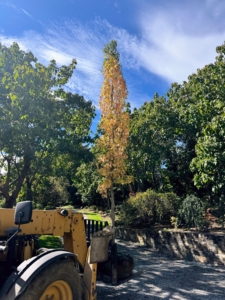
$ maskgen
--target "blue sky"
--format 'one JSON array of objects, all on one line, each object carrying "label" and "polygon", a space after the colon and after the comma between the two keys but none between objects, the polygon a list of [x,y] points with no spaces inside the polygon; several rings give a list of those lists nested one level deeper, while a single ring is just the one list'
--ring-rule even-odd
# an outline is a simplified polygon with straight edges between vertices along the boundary
[{"label": "blue sky", "polygon": [[[18,42],[22,49],[32,51],[42,64],[47,64],[51,59],[55,59],[59,65],[69,64],[72,58],[77,58],[77,68],[67,87],[71,91],[81,94],[97,106],[103,78],[101,72],[103,60],[102,48],[113,39],[117,39],[124,76],[127,84],[129,94],[128,99],[133,108],[139,107],[146,101],[151,100],[155,92],[165,95],[172,82],[176,81],[180,83],[197,70],[207,64],[214,62],[216,54],[215,47],[225,42],[225,0],[219,0],[69,0],[14,0],[6,1],[0,0],[0,42],[9,46],[13,41]],[[99,117],[99,113],[93,124],[93,131]]]}]

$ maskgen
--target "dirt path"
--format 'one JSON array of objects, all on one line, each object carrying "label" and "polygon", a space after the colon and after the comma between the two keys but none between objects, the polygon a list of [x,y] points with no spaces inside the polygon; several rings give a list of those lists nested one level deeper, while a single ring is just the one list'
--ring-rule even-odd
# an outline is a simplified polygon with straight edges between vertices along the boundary
[{"label": "dirt path", "polygon": [[140,246],[134,243],[118,240],[118,247],[119,251],[125,251],[131,255],[132,255],[135,261],[135,272],[140,272],[139,275],[127,282],[115,287],[101,282],[97,283],[98,300],[104,300],[108,299],[119,300],[128,300],[135,299],[139,300],[148,299],[196,299],[203,300],[208,299],[212,300],[225,299],[225,267],[217,267],[194,262],[187,262],[174,260],[156,251],[152,251],[148,248]]}]

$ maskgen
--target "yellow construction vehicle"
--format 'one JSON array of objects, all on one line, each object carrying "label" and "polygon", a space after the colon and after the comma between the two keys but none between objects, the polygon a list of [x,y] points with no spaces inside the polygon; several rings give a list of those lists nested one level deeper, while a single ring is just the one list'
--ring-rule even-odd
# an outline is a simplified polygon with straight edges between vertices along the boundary
[{"label": "yellow construction vehicle", "polygon": [[[0,295],[0,299],[5,300],[71,300],[75,299],[92,300],[97,300],[96,281],[98,263],[102,263],[108,261],[109,243],[112,237],[112,232],[109,230],[102,230],[93,234],[90,244],[87,242],[85,225],[84,221],[83,214],[72,210],[59,209],[42,211],[38,210],[32,210],[32,201],[18,202],[15,209],[0,209],[0,282],[1,288]],[[50,235],[63,237],[64,243],[64,249],[38,249],[37,240],[37,235]]]}]

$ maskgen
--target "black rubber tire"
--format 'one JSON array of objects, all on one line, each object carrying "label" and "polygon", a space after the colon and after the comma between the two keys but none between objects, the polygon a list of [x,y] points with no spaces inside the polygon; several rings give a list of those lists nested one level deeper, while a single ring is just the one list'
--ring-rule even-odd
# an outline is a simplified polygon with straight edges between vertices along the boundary
[{"label": "black rubber tire", "polygon": [[50,286],[53,282],[58,280],[62,280],[68,283],[72,291],[73,295],[73,300],[81,300],[82,298],[81,284],[81,280],[77,270],[76,269],[72,260],[70,259],[64,259],[62,260],[58,260],[49,265],[40,272],[33,280],[22,294],[15,299],[22,300],[39,300],[42,295],[48,286]]}]

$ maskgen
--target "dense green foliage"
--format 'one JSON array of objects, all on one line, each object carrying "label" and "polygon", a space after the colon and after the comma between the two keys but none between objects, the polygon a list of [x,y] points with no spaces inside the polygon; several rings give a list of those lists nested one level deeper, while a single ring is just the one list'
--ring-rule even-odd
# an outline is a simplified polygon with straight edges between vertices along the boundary
[{"label": "dense green foliage", "polygon": [[25,181],[27,185],[28,198],[32,197],[32,186],[39,184],[42,177],[51,176],[60,169],[64,176],[70,175],[68,165],[62,164],[57,166],[58,158],[62,162],[65,156],[69,156],[70,165],[73,169],[79,165],[84,156],[86,149],[82,146],[84,142],[88,143],[90,125],[94,114],[94,109],[90,101],[87,101],[81,96],[67,92],[63,88],[72,75],[76,65],[76,61],[74,59],[69,66],[65,66],[57,67],[56,63],[53,59],[47,67],[39,63],[32,53],[27,53],[21,50],[15,42],[8,48],[0,44],[0,149],[1,153],[0,162],[0,167],[5,167],[5,173],[0,176],[0,194],[5,200],[5,207],[12,207],[17,199]]},{"label": "dense green foliage", "polygon": [[98,191],[98,186],[101,180],[101,178],[98,171],[97,170],[96,165],[94,161],[92,161],[87,163],[83,163],[79,166],[75,175],[75,184],[78,189],[78,190],[81,195],[81,200],[88,205],[92,205],[103,206],[103,200],[99,192]]},{"label": "dense green foliage", "polygon": [[179,206],[179,198],[173,193],[158,193],[152,190],[147,190],[146,192],[142,192],[138,193],[134,196],[131,196],[128,201],[123,204],[121,208],[120,216],[120,220],[121,220],[127,225],[139,226],[148,225],[153,225],[156,223],[160,223],[167,220],[169,225],[170,221],[170,217],[175,214]]},{"label": "dense green foliage", "polygon": [[[139,109],[131,110],[129,104],[123,107],[123,112],[129,113],[129,134],[124,161],[129,178],[133,178],[132,184],[121,186],[118,180],[114,186],[116,204],[122,204],[121,217],[126,224],[143,223],[155,224],[177,218],[187,226],[203,227],[205,221],[203,217],[206,209],[211,208],[216,210],[221,221],[224,222],[225,204],[225,138],[225,44],[217,48],[218,55],[214,63],[199,69],[181,84],[173,83],[166,96],[160,96],[156,93],[152,100],[143,104]],[[90,137],[90,127],[94,112],[93,104],[79,95],[66,92],[65,85],[71,77],[76,65],[75,59],[69,66],[58,67],[55,61],[51,61],[48,67],[41,65],[33,55],[20,50],[16,43],[7,48],[0,43],[0,166],[6,169],[0,176],[0,199],[4,199],[7,207],[12,206],[17,199],[33,199],[37,206],[41,207],[62,205],[70,203],[75,204],[81,201],[89,205],[106,206],[108,200],[104,200],[98,191],[98,186],[105,179],[97,171],[98,165],[95,158],[101,156],[103,152]],[[116,59],[114,52],[108,52]],[[98,137],[104,134],[103,128]],[[107,164],[107,159],[103,162]]]},{"label": "dense green foliage", "polygon": [[131,115],[130,132],[130,140],[128,152],[128,167],[135,180],[135,189],[139,191],[144,191],[149,188],[156,190],[170,190],[171,187],[166,174],[166,169],[162,167],[166,161],[168,151],[175,145],[175,139],[172,124],[172,115],[169,104],[164,97],[160,97],[156,94],[153,101],[147,102],[139,109],[134,109],[134,111]]},{"label": "dense green foliage", "polygon": [[184,199],[178,212],[178,225],[184,221],[186,226],[190,228],[191,227],[195,227],[201,229],[205,227],[207,227],[207,223],[205,219],[206,206],[204,202],[200,199],[193,195],[189,195]]},{"label": "dense green foliage", "polygon": [[41,235],[38,239],[38,247],[41,248],[48,248],[52,249],[63,248],[62,242],[58,236],[45,235]]}]

